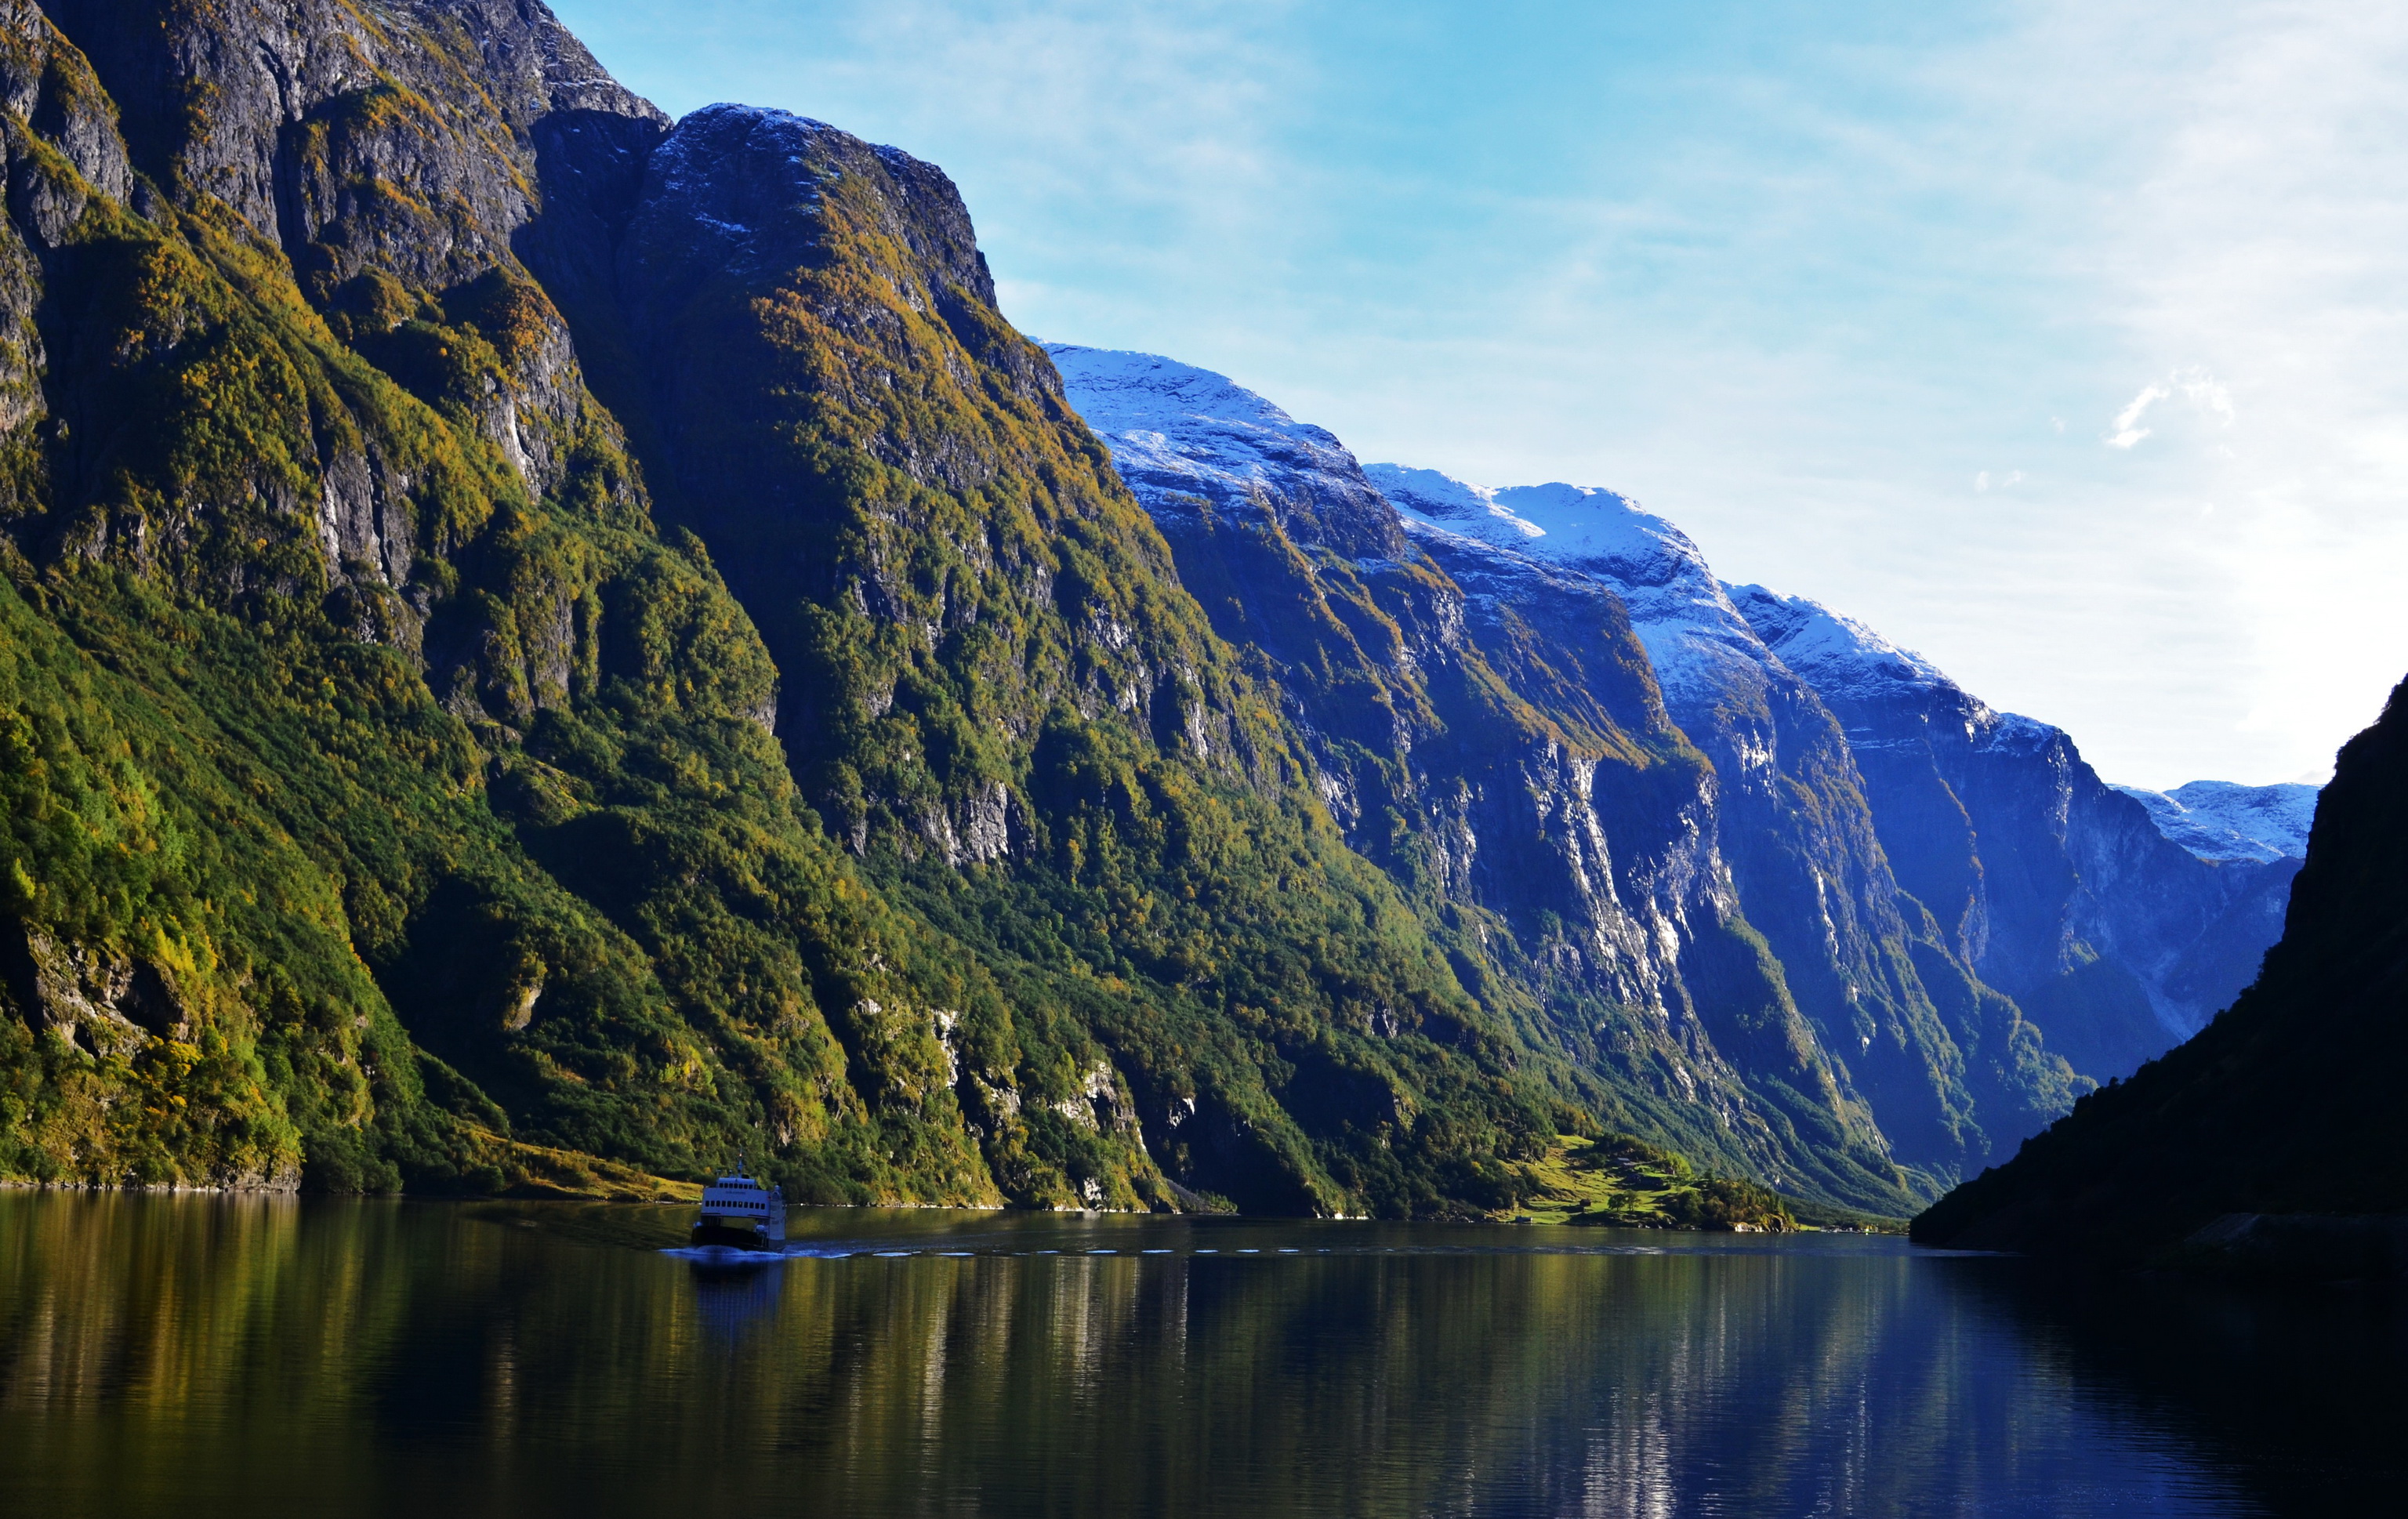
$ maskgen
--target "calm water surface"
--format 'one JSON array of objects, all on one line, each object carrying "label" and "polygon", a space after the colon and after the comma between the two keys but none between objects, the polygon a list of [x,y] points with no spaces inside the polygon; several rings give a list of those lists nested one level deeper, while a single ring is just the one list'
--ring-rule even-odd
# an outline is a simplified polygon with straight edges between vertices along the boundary
[{"label": "calm water surface", "polygon": [[748,1270],[710,1269],[672,1254],[687,1216],[666,1208],[54,1196],[0,1193],[0,1513],[18,1515],[727,1513],[820,1515],[2016,1514],[2380,1512],[2408,1490],[2408,1338],[2391,1303],[2351,1293],[2256,1298],[2147,1282],[2065,1283],[2014,1259],[1934,1254],[1882,1239],[798,1210],[790,1257]]}]

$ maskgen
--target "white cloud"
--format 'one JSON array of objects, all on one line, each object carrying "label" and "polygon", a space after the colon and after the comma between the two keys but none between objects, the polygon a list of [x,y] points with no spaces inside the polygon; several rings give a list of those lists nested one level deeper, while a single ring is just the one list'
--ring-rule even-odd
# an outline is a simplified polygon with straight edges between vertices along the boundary
[{"label": "white cloud", "polygon": [[2234,421],[2235,411],[2229,391],[2203,368],[2194,367],[2175,377],[2185,397],[2201,411],[2212,416],[2222,425],[2229,427]]},{"label": "white cloud", "polygon": [[2235,410],[2229,390],[2202,367],[2195,366],[2172,375],[2166,382],[2150,382],[2113,419],[2113,431],[2101,439],[2110,447],[2128,451],[2153,435],[2153,430],[2139,424],[2154,404],[2174,398],[2177,393],[2200,413],[2229,428],[2234,421]]},{"label": "white cloud", "polygon": [[2137,425],[2151,406],[2158,401],[2170,398],[2172,393],[2163,386],[2153,383],[2144,387],[2115,417],[2112,424],[2114,431],[2102,440],[2110,447],[2128,451],[2152,435],[2152,430]]}]

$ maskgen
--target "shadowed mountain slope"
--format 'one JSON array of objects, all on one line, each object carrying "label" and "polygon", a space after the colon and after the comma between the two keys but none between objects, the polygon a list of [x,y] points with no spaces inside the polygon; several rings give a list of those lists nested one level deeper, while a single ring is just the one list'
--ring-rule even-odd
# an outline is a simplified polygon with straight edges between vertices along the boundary
[{"label": "shadowed mountain slope", "polygon": [[2306,856],[2291,893],[2284,933],[2253,986],[2198,1036],[2122,1082],[2089,1096],[2009,1163],[1956,1190],[1915,1221],[1915,1238],[1933,1243],[2081,1254],[2122,1262],[2156,1258],[2224,1214],[2362,1215],[2408,1213],[2408,1112],[2397,1091],[2408,1060],[2408,684],[2395,690],[2379,722],[2344,746],[2317,808]]},{"label": "shadowed mountain slope", "polygon": [[2063,1110],[2083,1086],[2006,999],[1980,982],[1929,915],[1893,878],[1851,745],[1817,693],[1763,643],[1685,534],[1613,493],[1562,484],[1487,491],[1427,471],[1375,465],[1370,473],[1409,518],[1477,541],[1518,563],[1541,562],[1602,582],[1624,599],[1662,683],[1670,714],[1710,755],[1721,782],[1716,826],[1742,903],[1763,928],[1802,1010],[1866,1092],[1899,1154],[1945,1182]]},{"label": "shadowed mountain slope", "polygon": [[[2093,1080],[2117,1078],[2201,1027],[2255,977],[2258,960],[2277,937],[2297,854],[2268,848],[2200,852],[2170,834],[2161,816],[2098,777],[2062,729],[1992,709],[1920,657],[1811,601],[1748,586],[1732,589],[1733,602],[1773,652],[1815,690],[1844,727],[1884,847],[1900,883],[1938,916],[1954,948],[1989,983],[2013,996],[2053,1048]],[[2305,786],[2283,793],[2286,818],[2297,814],[2298,799]]]}]

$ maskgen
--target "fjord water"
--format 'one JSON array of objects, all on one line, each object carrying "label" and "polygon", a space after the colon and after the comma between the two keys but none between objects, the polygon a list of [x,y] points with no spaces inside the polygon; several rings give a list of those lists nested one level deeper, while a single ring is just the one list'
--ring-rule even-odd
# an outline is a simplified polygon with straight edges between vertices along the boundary
[{"label": "fjord water", "polygon": [[1932,1254],[1887,1239],[836,1210],[797,1211],[789,1258],[720,1270],[674,1255],[684,1211],[635,1206],[341,1201],[0,1194],[0,1512],[15,1514],[663,1513],[1192,1515],[2329,1512],[2399,1484],[2401,1317],[2360,1295],[2258,1298],[2151,1283],[2058,1280],[2008,1257]]}]

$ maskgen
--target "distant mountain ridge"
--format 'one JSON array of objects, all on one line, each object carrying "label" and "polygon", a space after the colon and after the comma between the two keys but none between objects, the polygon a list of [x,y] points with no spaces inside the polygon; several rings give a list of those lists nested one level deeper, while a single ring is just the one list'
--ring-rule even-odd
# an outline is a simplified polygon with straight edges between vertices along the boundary
[{"label": "distant mountain ridge", "polygon": [[1534,1195],[1565,1137],[1624,1131],[1817,1202],[1899,1215],[2013,1145],[2229,982],[2287,858],[2206,860],[2165,841],[2142,803],[2099,786],[2060,733],[2004,718],[1809,605],[1724,585],[1678,530],[1608,492],[1374,480],[1338,440],[1217,376],[1154,358],[1037,346],[1005,322],[967,206],[939,168],[794,113],[722,104],[674,121],[614,83],[538,0],[46,0],[0,11],[0,1178],[54,1183],[650,1195],[744,1148],[796,1197],[832,1201],[1492,1216]]},{"label": "distant mountain ridge", "polygon": [[[2170,825],[2167,808],[2147,809],[2163,848],[2086,765],[2062,729],[1989,709],[1922,657],[1807,599],[1718,581],[1686,535],[1612,492],[1561,485],[1497,489],[1469,486],[1429,471],[1376,464],[1366,470],[1403,510],[1525,555],[1579,567],[1612,584],[1628,606],[1677,717],[1706,726],[1732,683],[1776,666],[1803,680],[1844,727],[1887,858],[1917,902],[1941,911],[1962,960],[2015,998],[2086,1074],[2115,1075],[2200,1026],[2254,976],[2254,957],[2273,940],[2299,848],[2197,848],[2203,827]],[[2186,794],[2270,838],[2302,838],[2315,790],[2195,782]],[[2086,954],[2104,945],[2138,978],[2136,987]]]},{"label": "distant mountain ridge", "polygon": [[[2195,1028],[2244,985],[2272,938],[2291,866],[2281,859],[2204,860],[2161,837],[2145,809],[2100,783],[2059,729],[1989,710],[1926,660],[1811,602],[1720,581],[1686,535],[1612,492],[1566,485],[1493,489],[1397,465],[1354,466],[1338,439],[1219,376],[1159,358],[1049,344],[1068,388],[1176,550],[1208,503],[1292,502],[1291,522],[1333,509],[1361,523],[1369,487],[1390,505],[1412,545],[1462,591],[1468,626],[1585,584],[1618,600],[1656,679],[1670,721],[1709,755],[1716,780],[1691,805],[1718,838],[1740,913],[1766,938],[1803,1022],[1851,1100],[1864,1102],[1901,1158],[1941,1173],[2038,1129],[2091,1082],[2121,1075]],[[1522,642],[1584,636],[1522,616],[1512,637]]]},{"label": "distant mountain ridge", "polygon": [[2114,788],[2145,806],[2162,834],[2203,860],[2268,863],[2280,858],[2304,859],[2320,788],[2294,782],[2255,787],[2216,781],[2195,781],[2163,793],[2119,785]]},{"label": "distant mountain ridge", "polygon": [[2383,1278],[2408,1269],[2401,1216],[2408,1213],[2408,1107],[2399,1100],[2400,1077],[2408,1065],[2408,682],[2394,690],[2379,720],[2344,747],[2320,801],[2280,939],[2249,989],[2198,1036],[2114,1086],[2092,1094],[2005,1164],[1956,1189],[1914,1222],[1914,1238],[1931,1244],[2074,1255],[2114,1264],[2196,1264],[2229,1271],[2312,1278]]}]

